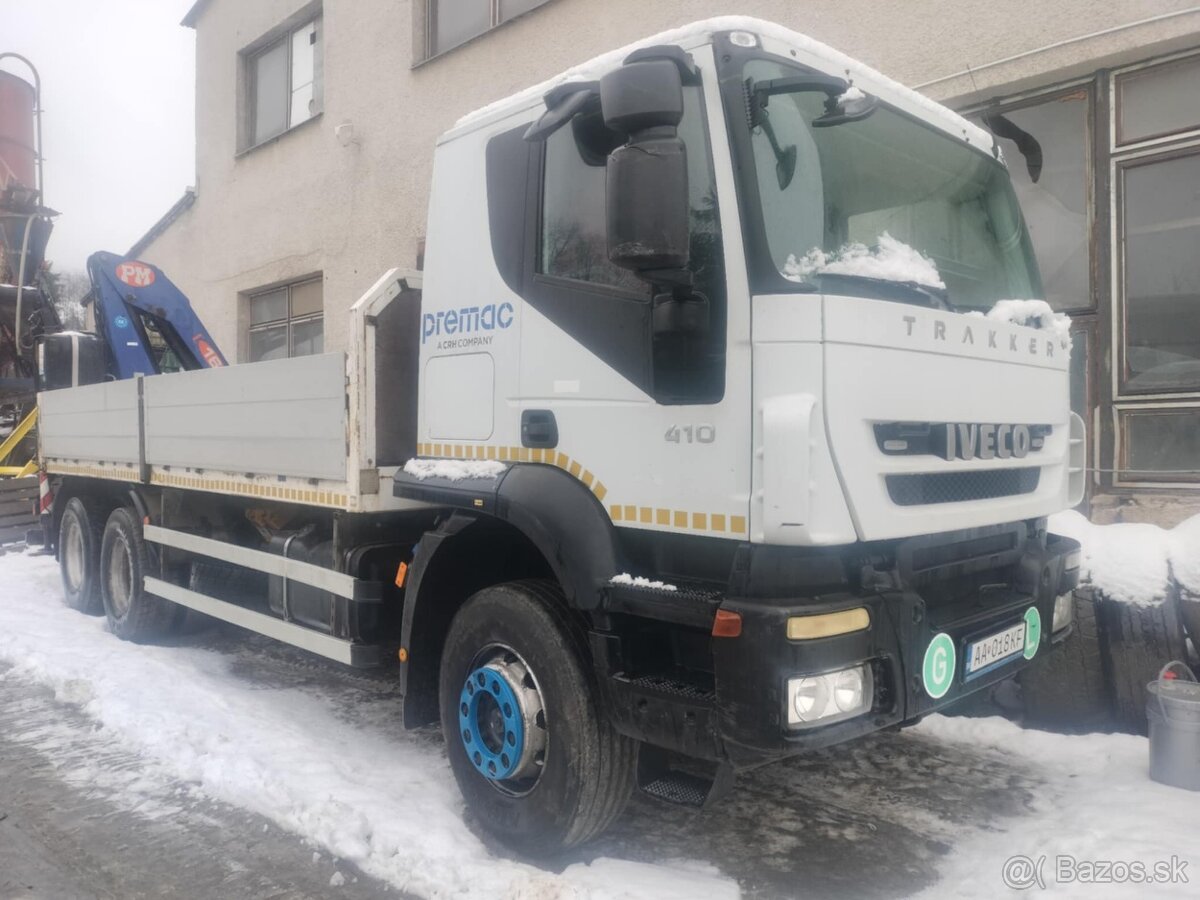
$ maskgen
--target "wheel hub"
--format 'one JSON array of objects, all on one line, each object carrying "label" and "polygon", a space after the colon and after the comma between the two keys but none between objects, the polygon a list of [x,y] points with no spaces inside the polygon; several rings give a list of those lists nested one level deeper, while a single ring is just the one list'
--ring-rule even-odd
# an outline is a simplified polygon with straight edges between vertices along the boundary
[{"label": "wheel hub", "polygon": [[541,695],[527,667],[516,655],[497,648],[495,652],[474,667],[466,678],[460,695],[458,720],[460,736],[468,758],[478,772],[491,782],[513,781],[534,777],[539,773],[546,742],[545,717]]}]

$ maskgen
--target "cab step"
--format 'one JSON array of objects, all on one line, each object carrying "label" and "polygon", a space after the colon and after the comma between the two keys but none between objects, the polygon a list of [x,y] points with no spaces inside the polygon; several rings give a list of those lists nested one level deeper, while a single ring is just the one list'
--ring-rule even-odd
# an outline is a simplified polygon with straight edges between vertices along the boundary
[{"label": "cab step", "polygon": [[[638,787],[645,794],[661,801],[695,809],[703,809],[720,800],[732,789],[734,782],[734,771],[728,763],[706,763],[698,760],[686,759],[684,768],[672,763],[672,754],[655,747],[644,746],[639,754],[638,775]],[[702,767],[708,770],[702,774]]]}]

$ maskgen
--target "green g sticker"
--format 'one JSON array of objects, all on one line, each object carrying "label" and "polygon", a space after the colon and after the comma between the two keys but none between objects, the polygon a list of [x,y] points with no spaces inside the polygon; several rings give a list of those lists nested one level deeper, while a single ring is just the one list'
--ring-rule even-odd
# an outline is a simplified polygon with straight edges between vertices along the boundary
[{"label": "green g sticker", "polygon": [[956,668],[956,651],[954,643],[947,633],[938,633],[931,641],[924,655],[923,670],[923,683],[926,691],[933,699],[940,699],[948,692],[953,682]]},{"label": "green g sticker", "polygon": [[1035,656],[1039,648],[1042,630],[1040,614],[1036,607],[1031,607],[1024,613],[1024,620],[1026,624],[1024,651],[1024,657],[1028,660]]}]

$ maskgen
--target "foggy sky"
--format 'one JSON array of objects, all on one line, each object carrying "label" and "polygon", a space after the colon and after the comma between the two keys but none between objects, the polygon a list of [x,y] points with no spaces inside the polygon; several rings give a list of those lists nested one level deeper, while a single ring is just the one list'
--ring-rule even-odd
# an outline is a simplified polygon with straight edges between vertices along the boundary
[{"label": "foggy sky", "polygon": [[[178,24],[194,0],[0,0],[0,52],[15,51],[29,58],[41,73],[46,204],[60,212],[46,254],[58,271],[82,270],[87,256],[95,250],[126,251],[194,182],[194,32]],[[0,66],[27,78],[26,69],[7,59]]]}]

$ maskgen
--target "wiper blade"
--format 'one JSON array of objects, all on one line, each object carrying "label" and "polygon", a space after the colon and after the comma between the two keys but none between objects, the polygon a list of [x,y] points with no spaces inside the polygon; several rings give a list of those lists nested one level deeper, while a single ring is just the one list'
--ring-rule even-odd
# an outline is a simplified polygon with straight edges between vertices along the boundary
[{"label": "wiper blade", "polygon": [[948,293],[944,288],[939,288],[910,281],[898,281],[855,274],[826,272],[817,272],[812,276],[818,279],[821,289],[825,292],[827,280],[832,280],[834,286],[839,280],[848,281],[862,288],[874,291],[871,299],[891,299],[911,303],[915,301],[930,308],[953,312],[955,308],[949,300]]}]

